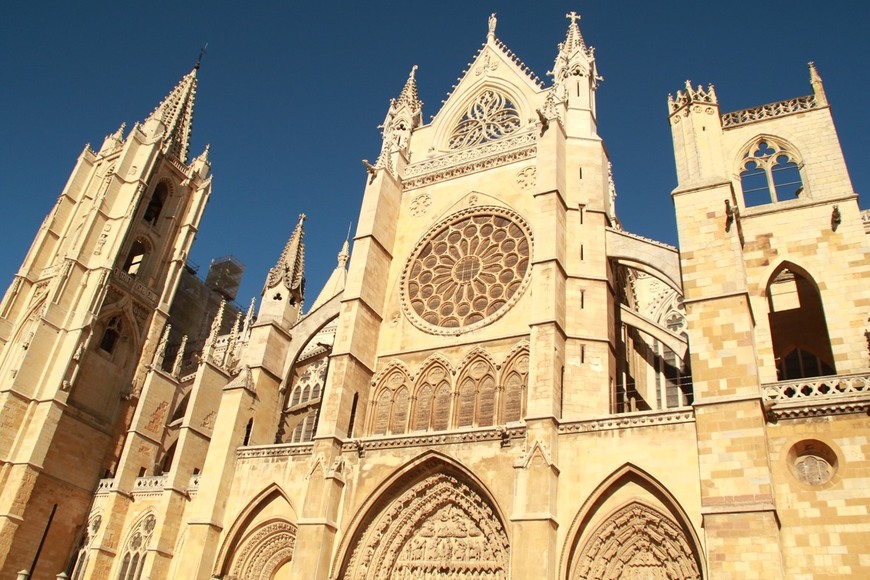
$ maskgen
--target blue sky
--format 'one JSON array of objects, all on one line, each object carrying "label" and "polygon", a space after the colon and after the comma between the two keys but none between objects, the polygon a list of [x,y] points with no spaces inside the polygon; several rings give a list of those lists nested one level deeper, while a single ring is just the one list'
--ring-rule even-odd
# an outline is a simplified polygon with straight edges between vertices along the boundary
[{"label": "blue sky", "polygon": [[210,143],[214,177],[213,194],[191,257],[204,274],[211,258],[232,254],[248,266],[238,301],[245,305],[258,291],[302,212],[306,213],[306,251],[309,304],[336,264],[336,255],[359,208],[366,176],[360,159],[376,159],[381,144],[378,126],[415,63],[425,121],[431,117],[485,39],[489,12],[498,13],[497,36],[544,81],[567,28],[566,11],[577,10],[586,42],[596,48],[599,70],[605,79],[598,93],[599,130],[611,155],[618,194],[617,212],[627,230],[673,244],[677,242],[670,194],[676,183],[666,104],[667,93],[681,89],[685,81],[714,83],[724,112],[810,94],[806,61],[814,60],[824,81],[856,192],[862,193],[870,183],[870,116],[867,112],[870,3],[857,1],[730,2],[726,3],[613,1],[473,2],[250,2],[228,1],[6,2],[0,9],[0,110],[6,111],[0,143],[0,194],[6,205],[0,229],[0,285],[5,286],[18,268],[41,221],[53,205],[85,143],[96,145],[123,122],[142,121],[194,63],[203,43],[209,47],[200,73],[191,152],[194,156]]}]

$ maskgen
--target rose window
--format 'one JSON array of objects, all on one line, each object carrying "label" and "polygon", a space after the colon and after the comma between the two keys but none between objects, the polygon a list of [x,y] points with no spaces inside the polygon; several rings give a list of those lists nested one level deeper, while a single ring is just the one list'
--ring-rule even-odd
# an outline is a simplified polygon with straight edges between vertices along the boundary
[{"label": "rose window", "polygon": [[527,225],[519,216],[502,208],[490,207],[476,207],[456,214],[437,224],[420,242],[405,268],[402,298],[404,310],[415,325],[424,330],[443,334],[468,331],[486,325],[502,315],[519,297],[528,280],[531,238]]},{"label": "rose window", "polygon": [[491,90],[485,90],[470,104],[464,116],[454,129],[448,140],[448,149],[455,150],[470,147],[507,136],[517,130],[521,124],[519,114],[514,104],[501,93]]}]

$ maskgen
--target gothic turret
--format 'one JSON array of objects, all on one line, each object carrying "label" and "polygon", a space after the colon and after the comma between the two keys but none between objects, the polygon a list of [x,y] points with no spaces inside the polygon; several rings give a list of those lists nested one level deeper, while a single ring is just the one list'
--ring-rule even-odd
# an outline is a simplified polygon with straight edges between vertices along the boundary
[{"label": "gothic turret", "polygon": [[397,152],[402,152],[406,158],[412,131],[422,125],[422,102],[419,98],[415,79],[416,65],[413,65],[409,77],[397,99],[391,99],[388,111],[382,127],[383,146],[375,167],[386,168],[391,171],[395,171],[395,161],[392,156]]},{"label": "gothic turret", "polygon": [[303,301],[305,280],[304,275],[304,246],[303,239],[305,214],[300,214],[298,222],[275,266],[270,269],[262,294],[263,298],[260,308],[258,320],[279,320],[283,326],[288,327],[297,321]]},{"label": "gothic turret", "polygon": [[585,111],[590,116],[586,120],[591,121],[591,129],[595,132],[596,120],[596,110],[595,93],[602,78],[598,74],[593,48],[586,45],[577,23],[581,17],[573,11],[565,16],[570,20],[565,41],[559,44],[558,51],[553,68],[548,74],[552,76],[554,82],[548,101],[548,106],[553,107],[560,104],[569,110]]}]

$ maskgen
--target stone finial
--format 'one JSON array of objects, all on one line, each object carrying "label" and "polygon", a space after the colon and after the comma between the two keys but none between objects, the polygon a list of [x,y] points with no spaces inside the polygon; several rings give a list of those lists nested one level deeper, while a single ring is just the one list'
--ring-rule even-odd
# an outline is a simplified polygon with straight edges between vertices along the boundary
[{"label": "stone finial", "polygon": [[346,239],[337,257],[338,259],[338,266],[344,268],[349,260],[349,243],[348,239]]},{"label": "stone finial", "polygon": [[488,20],[488,30],[487,39],[491,41],[495,39],[495,33],[497,22],[496,13],[491,13]]},{"label": "stone finial", "polygon": [[222,299],[212,323],[208,337],[206,340],[205,351],[206,356],[210,355],[216,345],[223,319],[226,306],[226,300]]}]

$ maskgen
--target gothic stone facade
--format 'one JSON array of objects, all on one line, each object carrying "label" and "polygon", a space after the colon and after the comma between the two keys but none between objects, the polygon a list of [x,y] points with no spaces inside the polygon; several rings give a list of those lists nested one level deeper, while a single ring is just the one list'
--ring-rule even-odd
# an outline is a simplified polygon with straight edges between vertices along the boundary
[{"label": "gothic stone facade", "polygon": [[[597,66],[572,13],[565,40],[557,48],[551,86],[545,86],[496,38],[494,16],[484,45],[432,122],[423,124],[414,71],[386,113],[381,153],[369,164],[351,261],[345,245],[331,280],[304,314],[303,219],[268,276],[259,307],[221,336],[222,310],[190,375],[168,360],[163,301],[172,297],[172,260],[146,288],[161,288],[148,303],[137,272],[125,277],[97,261],[56,268],[40,237],[2,305],[3,486],[0,556],[4,578],[27,565],[48,510],[62,493],[74,496],[34,577],[47,578],[68,567],[74,578],[374,579],[803,578],[870,575],[868,500],[870,404],[867,331],[870,268],[866,227],[848,176],[820,78],[811,64],[812,95],[722,115],[713,89],[688,86],[669,101],[678,180],[674,193],[681,250],[630,234],[618,223],[609,159],[596,129]],[[100,397],[84,395],[114,350],[102,348],[120,311],[133,352],[150,365],[141,377],[113,369],[103,393],[131,391],[119,410],[93,409]],[[88,222],[81,255],[116,249],[121,261],[146,219],[142,212],[114,229]],[[204,158],[188,167],[172,147],[156,148],[148,184],[163,170],[205,185]],[[61,201],[116,183],[130,170],[123,153],[113,171],[97,171],[85,187],[75,173]],[[81,161],[99,168],[140,142],[139,127]],[[94,278],[90,310],[64,308],[71,275]],[[87,455],[53,432],[64,421],[87,444],[100,443]],[[68,361],[57,372],[27,367],[35,353]],[[187,192],[170,189],[170,198],[196,205]]]}]

